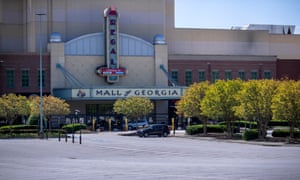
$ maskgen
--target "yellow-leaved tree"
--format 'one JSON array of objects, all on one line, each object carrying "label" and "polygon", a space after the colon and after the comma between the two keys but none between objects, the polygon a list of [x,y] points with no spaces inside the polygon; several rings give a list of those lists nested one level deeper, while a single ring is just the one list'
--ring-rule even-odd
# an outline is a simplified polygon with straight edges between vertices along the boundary
[{"label": "yellow-leaved tree", "polygon": [[202,101],[209,86],[209,82],[202,82],[200,83],[195,83],[192,85],[187,89],[186,89],[184,94],[176,104],[176,112],[178,115],[182,115],[187,118],[190,117],[196,117],[200,119],[202,121],[203,125],[203,133],[207,135],[207,119],[206,117],[201,115],[201,101]]},{"label": "yellow-leaved tree", "polygon": [[290,137],[294,139],[294,130],[296,126],[300,123],[300,81],[288,80],[284,80],[286,81],[281,81],[279,85],[278,90],[272,101],[272,110],[274,119],[283,119],[288,120],[288,121],[290,125]]},{"label": "yellow-leaved tree", "polygon": [[28,100],[25,96],[18,95],[11,93],[9,94],[3,94],[0,99],[0,110],[1,116],[5,117],[8,121],[10,125],[16,120],[18,116],[25,116],[29,115],[30,111]]},{"label": "yellow-leaved tree", "polygon": [[146,115],[153,111],[154,107],[154,106],[150,99],[145,97],[131,96],[124,99],[118,99],[114,104],[113,108],[116,113],[122,114],[129,118],[132,118],[136,120],[136,124],[137,122],[139,117],[145,115]]},{"label": "yellow-leaved tree", "polygon": [[[50,95],[48,96],[43,96],[43,100],[42,104],[43,110],[43,116],[48,120],[50,120],[50,116],[53,115],[68,115],[70,112],[70,107],[68,103],[61,99]],[[31,98],[30,105],[30,109],[31,115],[35,115],[38,116],[40,112],[40,98],[39,96],[35,96]],[[50,127],[49,127],[50,129],[52,128]]]}]

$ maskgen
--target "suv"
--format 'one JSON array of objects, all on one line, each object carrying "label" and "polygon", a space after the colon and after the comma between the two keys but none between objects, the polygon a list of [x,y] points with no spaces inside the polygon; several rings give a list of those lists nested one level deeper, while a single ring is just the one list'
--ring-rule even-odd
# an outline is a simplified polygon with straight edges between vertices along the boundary
[{"label": "suv", "polygon": [[153,124],[145,128],[138,130],[137,133],[140,137],[148,137],[150,135],[157,135],[161,137],[162,136],[167,137],[170,133],[169,127],[167,125],[161,124]]},{"label": "suv", "polygon": [[128,124],[128,130],[130,130],[137,129],[136,125],[139,127],[143,127],[143,128],[149,125],[148,124],[148,123],[146,119],[141,119],[136,122],[135,120],[130,121]]}]

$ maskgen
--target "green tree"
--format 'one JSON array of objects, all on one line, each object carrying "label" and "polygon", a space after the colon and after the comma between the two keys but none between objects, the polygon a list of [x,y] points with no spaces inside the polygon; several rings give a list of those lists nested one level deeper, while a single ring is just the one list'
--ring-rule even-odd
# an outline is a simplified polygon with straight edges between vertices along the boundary
[{"label": "green tree", "polygon": [[177,109],[176,113],[179,115],[183,115],[185,118],[192,117],[197,117],[202,121],[203,125],[203,133],[207,135],[207,118],[201,115],[201,102],[204,97],[205,97],[205,93],[209,86],[209,82],[202,82],[200,83],[195,83],[189,87],[181,98],[176,104],[176,109]]},{"label": "green tree", "polygon": [[227,133],[228,137],[232,137],[231,121],[234,120],[235,116],[234,111],[234,107],[239,105],[239,101],[235,98],[236,95],[240,90],[242,86],[242,81],[238,79],[239,80],[229,80],[227,81],[223,80],[219,80],[208,89],[205,96],[201,102],[201,106],[202,114],[208,117],[216,119],[216,118],[220,118],[226,121],[227,131]]},{"label": "green tree", "polygon": [[8,94],[3,94],[0,99],[1,108],[0,109],[1,115],[7,119],[9,123],[9,124],[13,124],[15,120],[16,120],[18,116],[28,116],[30,112],[28,100],[25,96],[18,95],[18,96],[12,93]]},{"label": "green tree", "polygon": [[4,110],[6,110],[6,106],[8,106],[6,101],[4,101],[4,100],[1,96],[0,99],[0,117],[6,117],[7,116],[7,112]]},{"label": "green tree", "polygon": [[128,118],[132,118],[136,120],[136,124],[137,122],[139,117],[145,115],[146,115],[153,111],[154,107],[153,103],[147,98],[143,97],[131,96],[124,99],[118,99],[114,104],[113,108],[116,113],[122,114],[128,117]]},{"label": "green tree", "polygon": [[290,127],[290,137],[294,139],[294,130],[298,123],[300,123],[300,81],[288,80],[284,81],[281,81],[278,88],[278,91],[274,97],[272,102],[272,110],[274,119],[284,119],[289,121]]},{"label": "green tree", "polygon": [[268,122],[272,119],[272,111],[271,109],[272,99],[276,92],[277,86],[278,83],[274,80],[250,80],[252,81],[245,82],[242,89],[236,97],[239,102],[240,100],[240,105],[235,107],[235,114],[242,118],[248,119],[252,119],[257,122],[258,127],[259,138],[265,138],[267,130],[267,126]]},{"label": "green tree", "polygon": [[[65,102],[66,101],[50,95],[48,96],[43,96],[43,104],[42,102],[43,110],[43,114],[46,119],[46,120],[50,120],[51,115],[66,115],[70,113],[70,108],[69,104]],[[40,97],[38,96],[32,97],[30,105],[31,115],[38,116],[40,112]],[[50,126],[49,128],[51,128]]]}]

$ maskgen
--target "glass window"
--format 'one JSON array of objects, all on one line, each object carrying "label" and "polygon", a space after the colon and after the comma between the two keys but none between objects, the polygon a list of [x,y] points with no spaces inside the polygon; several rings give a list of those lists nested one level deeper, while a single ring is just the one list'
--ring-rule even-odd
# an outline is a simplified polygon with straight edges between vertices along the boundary
[{"label": "glass window", "polygon": [[97,104],[87,104],[86,107],[86,114],[92,115],[93,114],[97,114],[98,112],[97,111],[98,107],[97,109]]},{"label": "glass window", "polygon": [[172,80],[174,80],[177,84],[178,82],[178,70],[171,70],[171,76]]},{"label": "glass window", "polygon": [[204,70],[200,70],[199,72],[199,76],[198,79],[199,77],[199,82],[201,82],[206,81],[205,72]]},{"label": "glass window", "polygon": [[251,79],[256,80],[254,79],[258,79],[258,72],[256,71],[251,71]]},{"label": "glass window", "polygon": [[213,71],[212,72],[212,83],[216,82],[219,78],[219,71],[215,70]]},{"label": "glass window", "polygon": [[14,70],[6,70],[6,84],[7,88],[14,88],[14,82],[15,84],[14,80],[15,82],[14,75]]},{"label": "glass window", "polygon": [[185,73],[185,85],[188,86],[192,84],[192,71],[191,70],[187,70]]},{"label": "glass window", "polygon": [[21,79],[21,84],[22,82],[21,86],[24,87],[29,87],[29,70],[22,70],[21,75],[22,76]]},{"label": "glass window", "polygon": [[[45,70],[42,70],[42,87],[45,87],[46,86],[45,81]],[[40,71],[38,71],[38,87],[40,87]]]},{"label": "glass window", "polygon": [[242,80],[245,80],[245,72],[243,71],[239,71],[238,73],[238,77]]},{"label": "glass window", "polygon": [[265,71],[264,74],[264,79],[271,79],[271,72],[269,71]]},{"label": "glass window", "polygon": [[228,71],[225,71],[225,80],[231,80],[232,78],[232,73],[229,69]]}]

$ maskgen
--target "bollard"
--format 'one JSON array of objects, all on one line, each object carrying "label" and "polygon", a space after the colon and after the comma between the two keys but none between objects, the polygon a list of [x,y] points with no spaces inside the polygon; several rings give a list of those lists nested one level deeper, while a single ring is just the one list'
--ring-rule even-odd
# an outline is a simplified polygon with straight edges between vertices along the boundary
[{"label": "bollard", "polygon": [[61,140],[60,134],[60,130],[58,130],[58,139],[59,143]]},{"label": "bollard", "polygon": [[67,140],[68,136],[67,138],[67,132],[65,132],[65,141],[67,144]]},{"label": "bollard", "polygon": [[82,144],[82,137],[81,128],[80,130],[79,143]]}]

